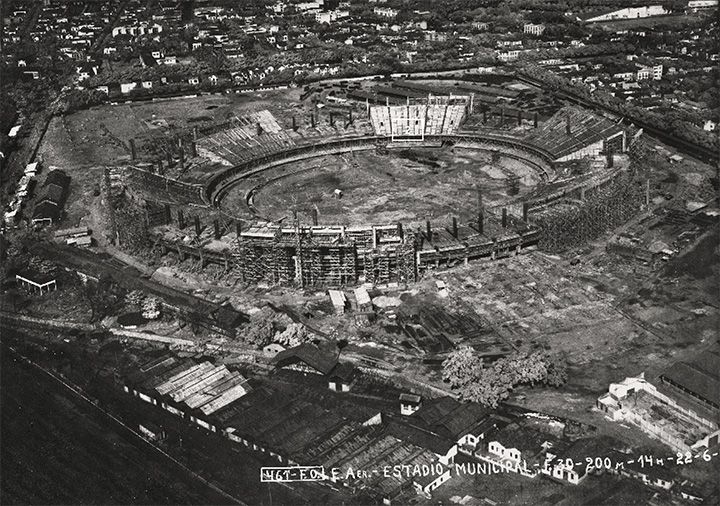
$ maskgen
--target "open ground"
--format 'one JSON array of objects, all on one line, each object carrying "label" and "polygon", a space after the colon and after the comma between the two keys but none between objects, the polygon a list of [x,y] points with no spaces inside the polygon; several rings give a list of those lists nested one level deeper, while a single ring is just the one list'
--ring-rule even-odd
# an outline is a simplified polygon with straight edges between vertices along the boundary
[{"label": "open ground", "polygon": [[272,220],[290,216],[293,211],[308,215],[313,208],[317,209],[321,223],[344,224],[391,223],[397,221],[410,222],[455,215],[463,219],[472,219],[476,208],[477,197],[472,188],[482,189],[484,204],[490,206],[498,205],[511,199],[508,195],[508,180],[513,177],[519,178],[517,192],[521,195],[540,181],[539,175],[521,161],[505,157],[491,162],[491,152],[457,148],[416,148],[390,151],[388,155],[380,155],[371,151],[359,151],[337,156],[327,156],[277,167],[251,178],[229,192],[222,206],[235,215],[243,206],[249,188],[255,210],[259,216]]}]

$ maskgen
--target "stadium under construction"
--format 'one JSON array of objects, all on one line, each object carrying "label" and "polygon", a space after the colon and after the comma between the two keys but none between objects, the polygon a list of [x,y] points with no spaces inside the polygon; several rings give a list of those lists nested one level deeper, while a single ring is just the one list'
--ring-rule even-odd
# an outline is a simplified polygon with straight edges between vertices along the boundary
[{"label": "stadium under construction", "polygon": [[[536,247],[555,252],[579,245],[623,223],[646,202],[642,183],[632,170],[631,145],[638,137],[616,122],[574,107],[564,107],[542,124],[519,113],[517,123],[529,126],[520,133],[487,128],[464,129],[465,120],[475,113],[472,94],[408,99],[406,105],[367,105],[364,117],[332,114],[321,124],[314,114],[302,125],[292,117],[292,128],[283,128],[269,111],[263,110],[205,130],[195,129],[191,139],[178,139],[166,159],[140,160],[132,141],[133,165],[106,170],[106,180],[111,195],[137,206],[138,213],[118,212],[113,222],[120,242],[131,242],[153,249],[159,255],[175,252],[181,260],[195,258],[201,268],[208,264],[219,264],[226,273],[245,282],[305,286],[343,286],[363,282],[375,284],[413,282],[431,269],[512,256]],[[486,201],[482,178],[478,177],[465,196],[453,200],[456,212],[419,215],[409,211],[410,218],[391,222],[371,219],[360,224],[320,219],[317,205],[309,206],[304,216],[288,204],[280,219],[261,213],[255,201],[259,192],[267,192],[298,174],[318,169],[308,165],[308,161],[366,153],[389,157],[404,150],[462,149],[489,155],[489,169],[501,159],[514,160],[530,173],[524,193],[516,189],[520,177],[505,169],[502,178],[507,187],[506,197]],[[583,161],[588,169],[573,173],[568,168],[573,162]],[[343,199],[342,189],[336,189],[329,198]],[[384,188],[372,188],[380,195]]]}]

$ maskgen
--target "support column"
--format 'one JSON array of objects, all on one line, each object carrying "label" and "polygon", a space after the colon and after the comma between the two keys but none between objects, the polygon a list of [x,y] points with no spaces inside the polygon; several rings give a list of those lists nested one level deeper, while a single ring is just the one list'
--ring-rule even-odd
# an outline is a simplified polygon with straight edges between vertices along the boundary
[{"label": "support column", "polygon": [[458,239],[458,232],[457,221],[457,217],[452,217],[452,234],[455,239]]},{"label": "support column", "polygon": [[221,237],[219,223],[217,219],[216,218],[213,222],[214,228],[214,237],[217,241]]},{"label": "support column", "polygon": [[134,162],[136,159],[136,147],[134,138],[130,138],[129,141],[131,153],[131,158]]},{"label": "support column", "polygon": [[194,223],[195,227],[196,235],[198,238],[201,234],[201,228],[199,216],[196,215],[194,218]]},{"label": "support column", "polygon": [[183,214],[182,210],[178,210],[177,217],[178,215],[178,226],[181,230],[185,228],[185,223]]},{"label": "support column", "polygon": [[506,228],[507,226],[507,208],[503,207],[502,209],[501,222],[503,228]]},{"label": "support column", "polygon": [[522,206],[522,211],[523,221],[527,223],[528,219],[529,204],[525,202],[524,202]]},{"label": "support column", "polygon": [[433,241],[433,237],[432,232],[430,220],[426,220],[426,235],[428,242],[432,242]]},{"label": "support column", "polygon": [[534,113],[533,122],[533,128],[538,128],[538,113],[536,112]]}]

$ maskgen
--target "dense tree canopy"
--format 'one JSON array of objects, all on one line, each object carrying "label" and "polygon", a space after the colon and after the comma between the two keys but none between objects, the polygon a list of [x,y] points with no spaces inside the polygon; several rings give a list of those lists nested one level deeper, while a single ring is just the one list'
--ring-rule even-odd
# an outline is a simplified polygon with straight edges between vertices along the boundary
[{"label": "dense tree canopy", "polygon": [[544,384],[552,386],[559,386],[566,382],[567,376],[565,358],[559,355],[551,355],[543,351],[528,353],[517,352],[486,365],[471,347],[463,347],[451,353],[443,364],[443,377],[459,395],[462,400],[477,402],[494,408],[502,400],[507,398],[514,387],[522,384],[529,385]]}]

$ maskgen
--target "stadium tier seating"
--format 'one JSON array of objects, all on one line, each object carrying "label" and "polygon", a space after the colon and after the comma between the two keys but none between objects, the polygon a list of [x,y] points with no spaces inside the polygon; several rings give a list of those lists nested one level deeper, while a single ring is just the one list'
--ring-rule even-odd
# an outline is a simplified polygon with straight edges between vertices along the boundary
[{"label": "stadium tier seating", "polygon": [[465,106],[461,105],[433,104],[425,104],[419,105],[380,106],[373,106],[370,110],[371,121],[376,135],[396,137],[421,137],[428,135],[453,134],[457,131],[465,116]]},{"label": "stadium tier seating", "polygon": [[[586,147],[614,136],[623,131],[622,127],[608,119],[574,107],[565,107],[559,111],[539,128],[529,132],[525,139],[551,152],[555,159],[566,157],[578,152]],[[568,123],[570,127],[570,134],[566,133]]]}]

